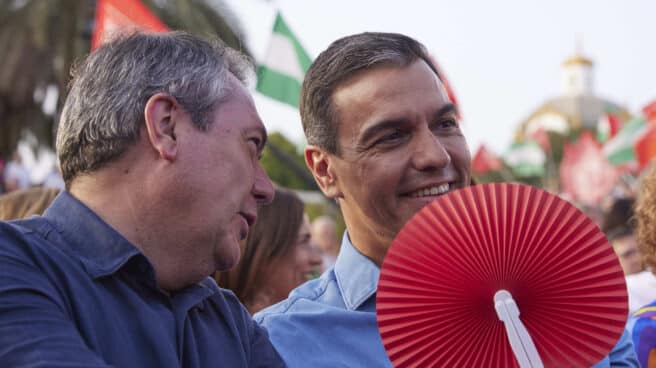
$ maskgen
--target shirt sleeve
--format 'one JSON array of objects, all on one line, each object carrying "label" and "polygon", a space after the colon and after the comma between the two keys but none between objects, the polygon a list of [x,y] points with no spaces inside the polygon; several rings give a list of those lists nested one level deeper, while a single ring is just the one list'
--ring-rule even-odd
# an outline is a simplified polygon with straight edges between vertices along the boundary
[{"label": "shirt sleeve", "polygon": [[286,367],[286,365],[270,341],[267,331],[252,320],[251,321],[253,328],[251,358],[251,367]]},{"label": "shirt sleeve", "polygon": [[87,347],[66,310],[66,304],[57,289],[30,257],[30,250],[24,238],[0,227],[0,367],[109,367],[102,359]]}]

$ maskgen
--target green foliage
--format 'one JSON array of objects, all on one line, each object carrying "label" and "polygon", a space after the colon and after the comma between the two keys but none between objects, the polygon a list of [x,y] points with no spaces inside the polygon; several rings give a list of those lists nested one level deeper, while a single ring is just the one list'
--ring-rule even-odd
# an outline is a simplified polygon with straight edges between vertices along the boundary
[{"label": "green foliage", "polygon": [[474,179],[476,184],[488,183],[501,182],[505,182],[507,178],[503,176],[501,172],[499,171],[490,171],[484,174],[478,174],[474,175]]},{"label": "green foliage", "polygon": [[[2,55],[0,66],[0,158],[9,156],[15,148],[18,141],[26,132],[32,133],[41,145],[52,146],[56,119],[65,100],[71,65],[77,60],[82,60],[89,51],[95,12],[95,1],[85,0],[30,0],[14,1],[0,0],[0,48]],[[195,34],[217,36],[231,46],[248,54],[243,39],[243,32],[238,20],[221,0],[143,0],[144,4],[170,28],[176,30],[186,30]],[[55,116],[45,116],[41,111],[42,101],[34,98],[48,86],[55,86],[59,92]]]},{"label": "green foliage", "polygon": [[265,170],[271,179],[279,185],[288,188],[306,190],[316,190],[318,189],[304,160],[303,156],[297,147],[282,134],[278,132],[269,134],[267,146],[264,151],[261,162]]}]

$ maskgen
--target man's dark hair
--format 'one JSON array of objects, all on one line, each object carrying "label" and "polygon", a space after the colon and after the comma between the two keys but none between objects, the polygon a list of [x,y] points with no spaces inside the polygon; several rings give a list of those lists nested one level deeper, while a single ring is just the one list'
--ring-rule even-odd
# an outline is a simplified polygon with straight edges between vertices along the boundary
[{"label": "man's dark hair", "polygon": [[634,214],[633,210],[634,204],[634,199],[628,198],[621,198],[616,200],[605,214],[601,228],[609,240],[610,241],[633,234],[634,226]]}]

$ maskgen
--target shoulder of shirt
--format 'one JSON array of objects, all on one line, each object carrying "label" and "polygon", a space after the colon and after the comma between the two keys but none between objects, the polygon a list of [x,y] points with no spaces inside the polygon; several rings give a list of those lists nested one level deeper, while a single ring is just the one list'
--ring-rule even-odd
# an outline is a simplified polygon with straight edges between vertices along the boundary
[{"label": "shoulder of shirt", "polygon": [[642,284],[649,283],[655,280],[656,280],[656,276],[649,270],[645,270],[635,274],[628,275],[625,277],[626,283],[630,286],[636,284]]},{"label": "shoulder of shirt", "polygon": [[[0,240],[3,243],[7,243],[9,239],[19,240],[16,238],[23,238],[26,243],[32,243],[30,237],[37,236],[41,238],[46,238],[51,231],[56,230],[44,217],[36,216],[28,219],[5,221],[0,221]],[[10,242],[15,244],[15,241]]]},{"label": "shoulder of shirt", "polygon": [[220,298],[233,309],[239,309],[243,306],[242,305],[232,290],[222,288],[217,285],[218,292],[214,295]]},{"label": "shoulder of shirt", "polygon": [[264,309],[256,313],[253,318],[256,322],[261,324],[265,322],[265,319],[281,315],[293,313],[294,306],[303,301],[315,302],[319,302],[331,283],[336,282],[335,275],[332,267],[319,278],[308,281],[294,289],[290,294],[288,298]]},{"label": "shoulder of shirt", "polygon": [[203,287],[216,290],[212,297],[215,303],[219,303],[225,305],[228,309],[229,313],[233,313],[233,318],[238,318],[242,320],[250,320],[251,318],[246,309],[236,296],[233,291],[219,287],[211,277],[208,277],[200,283]]},{"label": "shoulder of shirt", "polygon": [[62,266],[61,261],[64,259],[79,259],[68,245],[63,237],[61,230],[47,218],[40,216],[34,216],[27,219],[7,221],[0,221],[0,257],[10,259],[20,259],[24,261],[37,262],[36,260],[47,261],[48,264],[56,268]]}]

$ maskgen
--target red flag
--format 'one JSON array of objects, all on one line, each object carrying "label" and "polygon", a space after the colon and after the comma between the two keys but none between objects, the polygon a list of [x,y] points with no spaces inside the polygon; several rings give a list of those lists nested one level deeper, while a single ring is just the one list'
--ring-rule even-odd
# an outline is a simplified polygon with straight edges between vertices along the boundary
[{"label": "red flag", "polygon": [[611,113],[605,113],[600,117],[597,125],[598,139],[601,142],[605,142],[614,137],[621,130],[622,126],[622,122],[619,116],[615,115]]},{"label": "red flag", "polygon": [[601,145],[596,141],[590,132],[586,131],[582,133],[577,142],[570,144],[565,143],[563,158],[560,167],[561,186],[563,191],[572,198],[584,204],[593,206],[598,205],[600,201],[610,193],[618,179],[619,173],[615,167],[611,165],[603,154]]},{"label": "red flag", "polygon": [[489,150],[487,148],[483,143],[477,151],[472,161],[472,171],[477,174],[484,174],[490,171],[500,170],[502,167],[502,162],[496,154]]},{"label": "red flag", "polygon": [[635,142],[634,148],[639,171],[643,170],[656,155],[656,99],[642,108],[642,112],[648,125],[648,129],[646,133]]},{"label": "red flag", "polygon": [[642,110],[643,113],[646,118],[646,120],[654,124],[656,124],[656,100],[654,100],[654,101],[646,105]]},{"label": "red flag", "polygon": [[128,32],[140,29],[155,32],[165,32],[170,29],[165,25],[144,5],[138,0],[97,0],[96,6],[95,25],[92,40],[92,51],[111,38],[112,34],[118,31],[124,32]]},{"label": "red flag", "polygon": [[548,132],[542,127],[537,128],[533,133],[528,136],[528,140],[531,140],[539,144],[543,151],[548,152],[550,149],[550,142]]},{"label": "red flag", "polygon": [[649,130],[637,141],[635,145],[636,159],[639,166],[639,170],[644,169],[655,156],[656,158],[656,122],[651,124],[650,125]]}]

